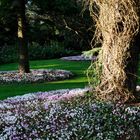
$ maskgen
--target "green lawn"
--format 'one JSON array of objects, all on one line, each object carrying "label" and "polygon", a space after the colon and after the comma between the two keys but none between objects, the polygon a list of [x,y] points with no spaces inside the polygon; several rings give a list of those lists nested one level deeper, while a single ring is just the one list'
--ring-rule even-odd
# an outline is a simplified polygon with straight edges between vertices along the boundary
[{"label": "green lawn", "polygon": [[[33,92],[42,91],[56,90],[57,89],[72,88],[85,87],[87,84],[87,80],[85,72],[88,67],[90,64],[90,62],[88,61],[66,61],[55,59],[53,60],[46,60],[32,61],[30,62],[31,68],[32,69],[61,69],[68,70],[74,73],[75,75],[75,77],[71,79],[67,80],[51,82],[48,82],[36,84],[14,84],[0,85],[0,99],[5,99],[5,98],[17,95],[20,95]],[[17,70],[18,65],[16,64],[18,63],[14,63],[10,64],[0,65],[0,71],[9,70]]]}]

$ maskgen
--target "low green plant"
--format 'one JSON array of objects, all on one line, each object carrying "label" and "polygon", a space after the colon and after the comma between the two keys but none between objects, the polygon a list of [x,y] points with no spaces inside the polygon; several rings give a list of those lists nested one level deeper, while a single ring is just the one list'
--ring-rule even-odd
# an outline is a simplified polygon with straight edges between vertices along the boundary
[{"label": "low green plant", "polygon": [[94,56],[98,54],[101,49],[101,47],[97,47],[99,48],[92,48],[92,49],[88,51],[83,51],[82,53],[84,54],[82,55],[88,58],[92,58]]}]

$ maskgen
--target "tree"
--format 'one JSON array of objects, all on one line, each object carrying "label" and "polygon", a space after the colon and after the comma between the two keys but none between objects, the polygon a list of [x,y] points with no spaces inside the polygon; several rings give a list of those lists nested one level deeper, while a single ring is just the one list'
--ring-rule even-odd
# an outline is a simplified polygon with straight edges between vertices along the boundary
[{"label": "tree", "polygon": [[107,0],[109,1],[103,0],[89,0],[91,14],[93,18],[96,23],[96,39],[103,45],[99,54],[99,58],[96,64],[102,64],[100,65],[96,65],[100,73],[100,81],[96,88],[96,94],[98,99],[116,102],[125,102],[133,98],[136,90],[136,83],[137,79],[136,77],[138,61],[138,57],[139,51],[138,45],[139,40],[138,37],[140,37],[139,33],[139,26],[138,9],[139,1],[135,0]]},{"label": "tree", "polygon": [[[18,38],[19,54],[19,72],[22,73],[28,73],[30,72],[29,68],[28,51],[27,41],[26,30],[27,26],[26,22],[25,9],[26,0],[13,0],[15,1],[7,0],[1,0],[0,6],[2,11],[0,15],[0,17],[2,20],[4,26],[10,27],[9,31],[10,30],[13,29],[14,33],[9,32],[12,37],[12,40],[16,40],[15,38],[17,37]],[[7,23],[12,25],[12,27],[9,25],[4,25]],[[15,37],[14,38],[15,32],[17,32]],[[17,29],[14,28],[17,27]]]},{"label": "tree", "polygon": [[26,35],[27,26],[25,12],[25,0],[16,0],[15,3],[15,8],[17,8],[16,13],[17,11],[17,21],[18,29],[17,34],[19,45],[19,72],[22,73],[28,73],[30,72],[29,67],[28,51],[28,47]]},{"label": "tree", "polygon": [[[83,13],[81,12],[83,8],[82,1],[72,0],[52,0],[54,1],[46,0],[48,1],[40,0],[35,0],[30,3],[27,4],[29,5],[27,9],[28,15],[28,20],[29,22],[34,20],[34,24],[30,24],[31,33],[33,30],[34,34],[34,35],[32,39],[36,41],[35,37],[36,38],[38,37],[38,42],[42,44],[45,42],[48,44],[53,41],[59,41],[59,37],[61,38],[62,36],[64,46],[69,49],[73,49],[79,51],[84,50],[88,50],[90,47],[90,40],[92,39],[93,33],[91,30],[92,20],[89,14],[89,10],[85,10]],[[38,35],[37,36],[39,30],[40,33],[39,38]],[[40,24],[40,21],[42,22],[44,23]]]},{"label": "tree", "polygon": [[15,43],[16,37],[16,27],[17,29],[16,25],[17,27],[16,21],[16,17],[12,8],[10,8],[12,4],[11,1],[7,0],[1,0],[0,3],[1,1],[0,6],[0,46],[4,46],[2,45],[6,44],[10,45]]}]

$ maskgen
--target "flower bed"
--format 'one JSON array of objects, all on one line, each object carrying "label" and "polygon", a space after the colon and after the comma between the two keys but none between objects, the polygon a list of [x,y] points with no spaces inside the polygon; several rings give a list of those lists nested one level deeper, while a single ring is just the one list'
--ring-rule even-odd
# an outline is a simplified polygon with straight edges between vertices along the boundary
[{"label": "flower bed", "polygon": [[31,72],[29,73],[21,74],[16,71],[6,71],[0,72],[0,82],[1,84],[8,83],[34,83],[38,82],[51,81],[61,80],[70,78],[70,77],[74,75],[70,72],[65,70],[31,70]]},{"label": "flower bed", "polygon": [[47,92],[41,92],[19,96],[2,101],[0,101],[0,140],[8,140],[6,139],[14,140],[18,140],[22,139],[27,140],[85,140],[109,140],[124,139],[122,140],[129,139],[133,140],[139,139],[137,134],[139,134],[140,130],[140,107],[130,107],[125,105],[117,104],[105,103],[96,101],[92,95],[88,93],[88,89],[75,89],[73,90],[62,90]]},{"label": "flower bed", "polygon": [[93,58],[86,57],[83,55],[79,55],[75,56],[71,56],[59,58],[62,60],[75,61],[95,61],[96,60],[96,56],[91,57]]}]

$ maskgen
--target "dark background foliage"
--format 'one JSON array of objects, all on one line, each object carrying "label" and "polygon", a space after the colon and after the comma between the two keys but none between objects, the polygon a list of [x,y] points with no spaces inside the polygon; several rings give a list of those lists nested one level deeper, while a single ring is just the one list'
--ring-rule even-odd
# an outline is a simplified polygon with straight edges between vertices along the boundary
[{"label": "dark background foliage", "polygon": [[[43,59],[59,57],[63,56],[70,55],[80,54],[82,50],[90,50],[90,42],[93,35],[92,29],[91,24],[92,26],[92,21],[89,14],[88,9],[83,12],[83,5],[81,0],[27,0],[26,7],[27,29],[27,37],[29,49],[30,59]],[[17,61],[17,55],[18,51],[17,42],[17,18],[15,13],[16,9],[16,0],[12,1],[6,0],[2,0],[0,6],[0,59],[1,57],[0,63],[5,63]]]}]

